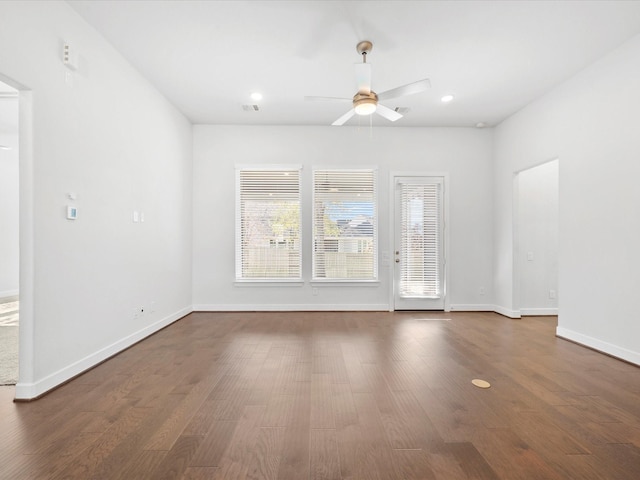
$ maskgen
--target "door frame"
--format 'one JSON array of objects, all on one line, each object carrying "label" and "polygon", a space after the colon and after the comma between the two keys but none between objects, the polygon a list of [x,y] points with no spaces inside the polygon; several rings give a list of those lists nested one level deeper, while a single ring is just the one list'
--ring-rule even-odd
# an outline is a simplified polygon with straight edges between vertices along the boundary
[{"label": "door frame", "polygon": [[394,268],[395,257],[394,253],[395,243],[395,223],[396,219],[395,204],[395,183],[397,177],[440,177],[443,181],[443,190],[442,194],[443,208],[443,279],[444,312],[450,312],[449,277],[449,265],[448,254],[450,250],[449,239],[449,172],[415,171],[391,171],[389,178],[389,238],[390,254],[386,257],[389,258],[387,269],[387,273],[389,278],[389,312],[395,311],[395,281]]}]

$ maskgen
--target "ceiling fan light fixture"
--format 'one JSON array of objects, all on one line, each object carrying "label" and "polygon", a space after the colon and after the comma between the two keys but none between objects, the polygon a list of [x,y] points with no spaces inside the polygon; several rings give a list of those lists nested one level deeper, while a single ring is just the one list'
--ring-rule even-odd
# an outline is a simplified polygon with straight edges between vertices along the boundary
[{"label": "ceiling fan light fixture", "polygon": [[378,99],[376,93],[372,91],[369,93],[359,93],[354,96],[353,103],[354,109],[356,114],[364,116],[373,114],[377,108]]},{"label": "ceiling fan light fixture", "polygon": [[[368,41],[358,42],[357,49],[358,53],[362,55],[362,63],[355,64],[357,92],[353,97],[351,108],[330,125],[335,126],[342,126],[355,115],[368,116],[376,113],[389,121],[394,122],[398,120],[408,111],[408,107],[398,107],[394,110],[384,105],[385,102],[391,99],[419,93],[424,91],[430,87],[430,79],[424,79],[385,91],[378,95],[371,88],[371,65],[367,63],[366,58],[372,47],[372,43]],[[343,98],[327,97],[304,97],[308,100],[318,99],[327,100],[348,100]]]},{"label": "ceiling fan light fixture", "polygon": [[363,102],[355,106],[355,112],[356,114],[364,116],[373,114],[376,111],[377,107],[375,101],[366,101],[368,102]]}]

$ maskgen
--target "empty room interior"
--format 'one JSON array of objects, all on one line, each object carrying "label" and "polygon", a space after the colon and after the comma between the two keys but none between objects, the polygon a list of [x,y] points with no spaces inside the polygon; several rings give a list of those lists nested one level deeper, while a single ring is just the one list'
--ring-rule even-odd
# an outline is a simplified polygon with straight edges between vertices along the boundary
[{"label": "empty room interior", "polygon": [[0,1],[0,479],[472,479],[637,479],[640,471],[640,322],[634,300],[640,288],[640,1]]}]

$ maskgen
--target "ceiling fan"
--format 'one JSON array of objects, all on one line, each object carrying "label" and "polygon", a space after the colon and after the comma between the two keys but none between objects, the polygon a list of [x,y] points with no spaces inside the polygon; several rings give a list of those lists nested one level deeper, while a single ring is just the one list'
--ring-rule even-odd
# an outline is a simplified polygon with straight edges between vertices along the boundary
[{"label": "ceiling fan", "polygon": [[358,53],[362,55],[363,63],[355,64],[356,78],[358,90],[353,99],[334,97],[307,96],[304,100],[317,101],[352,101],[353,108],[333,122],[332,126],[340,126],[347,122],[354,115],[369,115],[377,113],[388,120],[395,121],[402,118],[401,114],[394,110],[383,105],[378,102],[422,92],[430,87],[430,79],[425,79],[402,86],[394,88],[378,94],[371,89],[371,64],[366,63],[367,54],[372,50],[373,44],[369,41],[360,41],[356,47]]}]

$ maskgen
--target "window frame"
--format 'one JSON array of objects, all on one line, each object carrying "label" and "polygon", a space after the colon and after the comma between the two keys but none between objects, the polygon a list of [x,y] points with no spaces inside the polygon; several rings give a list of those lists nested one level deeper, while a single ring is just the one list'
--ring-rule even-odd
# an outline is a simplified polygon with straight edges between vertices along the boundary
[{"label": "window frame", "polygon": [[[346,167],[342,168],[328,167],[314,167],[312,173],[311,191],[312,191],[311,233],[312,241],[310,246],[311,252],[311,284],[314,286],[328,286],[332,285],[341,286],[346,286],[350,284],[357,285],[375,285],[379,284],[379,275],[380,271],[379,260],[379,190],[378,167]],[[316,186],[316,174],[323,171],[341,173],[360,173],[364,172],[371,173],[372,177],[372,205],[373,209],[372,224],[372,267],[373,273],[372,277],[351,278],[345,277],[320,277],[316,276],[316,256],[317,252],[316,235],[316,199],[318,192]]]},{"label": "window frame", "polygon": [[[239,286],[249,286],[253,284],[261,284],[267,286],[299,286],[304,283],[302,278],[303,266],[303,253],[304,249],[302,224],[303,220],[302,215],[302,165],[271,164],[269,165],[236,165],[235,170],[235,233],[234,245],[235,277],[234,285]],[[276,172],[296,172],[298,183],[297,197],[298,205],[298,246],[297,250],[298,256],[298,275],[294,277],[253,277],[243,276],[243,234],[242,225],[243,219],[242,215],[243,211],[242,204],[243,200],[242,177],[242,172],[262,172],[266,174]]]}]

